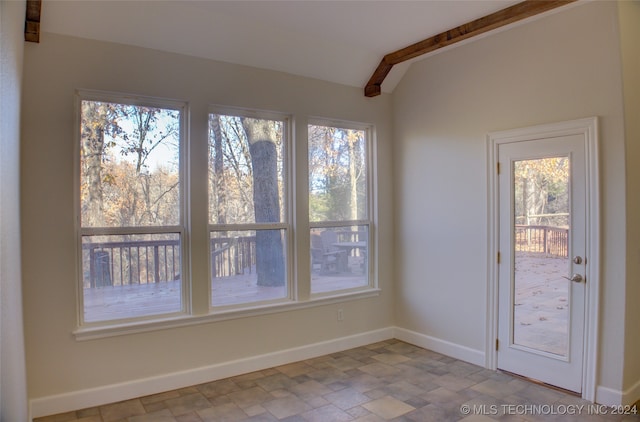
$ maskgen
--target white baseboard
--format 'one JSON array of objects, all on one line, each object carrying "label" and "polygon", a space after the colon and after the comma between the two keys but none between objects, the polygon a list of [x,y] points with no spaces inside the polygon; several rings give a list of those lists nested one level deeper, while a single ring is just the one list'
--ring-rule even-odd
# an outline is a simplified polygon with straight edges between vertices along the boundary
[{"label": "white baseboard", "polygon": [[621,390],[617,390],[602,386],[597,386],[596,393],[595,402],[599,404],[610,406],[619,405],[622,403],[622,398],[623,394]]},{"label": "white baseboard", "polygon": [[624,391],[612,389],[607,387],[598,386],[596,392],[596,403],[610,406],[623,405],[631,405],[640,399],[640,380],[632,386]]},{"label": "white baseboard", "polygon": [[[30,400],[30,415],[34,418],[82,409],[163,392],[217,380],[350,349],[393,338],[448,356],[480,366],[485,367],[485,351],[470,348],[465,346],[398,327],[390,327],[364,333],[242,359],[138,380],[38,398]],[[607,405],[633,404],[640,396],[640,380],[625,392],[598,385],[596,393],[596,403]]]},{"label": "white baseboard", "polygon": [[396,327],[393,331],[396,339],[439,353],[467,362],[480,366],[485,367],[485,353],[481,350],[474,349],[444,340],[401,328]]},{"label": "white baseboard", "polygon": [[[395,327],[393,330],[393,337],[399,340],[451,357],[480,366],[485,367],[485,353],[481,350],[474,349],[444,340],[401,328]],[[633,405],[640,397],[640,380],[632,386],[624,391],[614,389],[602,386],[597,386],[595,401],[596,403],[610,406],[623,405]]]},{"label": "white baseboard", "polygon": [[393,338],[394,329],[390,327],[368,332],[261,355],[213,365],[142,379],[61,394],[37,398],[30,400],[30,416],[34,418],[102,405],[200,384],[299,361],[354,348]]}]

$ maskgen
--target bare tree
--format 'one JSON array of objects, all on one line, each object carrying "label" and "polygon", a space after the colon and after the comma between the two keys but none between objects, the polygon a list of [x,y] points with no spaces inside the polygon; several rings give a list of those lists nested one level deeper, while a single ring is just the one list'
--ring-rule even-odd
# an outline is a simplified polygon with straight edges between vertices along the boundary
[{"label": "bare tree", "polygon": [[[274,122],[267,120],[248,118],[242,118],[242,125],[248,141],[253,173],[253,200],[256,223],[274,223],[280,221],[280,205],[278,183],[278,172],[276,140],[277,136]],[[280,230],[256,230],[256,260],[257,284],[263,286],[276,286],[285,284],[285,271],[283,245]]]},{"label": "bare tree", "polygon": [[[514,174],[517,200],[515,204],[516,216],[520,218],[521,222],[526,225],[535,224],[540,224],[546,221],[556,225],[564,226],[568,224],[567,218],[569,195],[568,189],[569,171],[569,159],[565,157],[553,157],[540,159],[519,161],[514,164]],[[561,215],[554,216],[557,212]]]},{"label": "bare tree", "polygon": [[[82,138],[82,185],[81,189],[83,225],[96,227],[107,226],[169,225],[176,224],[179,219],[179,173],[169,168],[177,165],[179,141],[179,112],[172,110],[93,101],[83,101],[81,130]],[[168,159],[176,162],[158,162],[158,155],[153,160],[153,168],[149,166],[152,155],[162,146],[169,148]]]},{"label": "bare tree", "polygon": [[84,101],[81,107],[81,141],[82,195],[82,223],[89,226],[104,226],[104,200],[103,179],[105,175],[103,171],[107,148],[111,146],[106,140],[107,134],[117,133],[120,129],[116,121],[117,111],[116,105],[108,103],[91,101]]},{"label": "bare tree", "polygon": [[226,224],[226,217],[224,211],[226,207],[226,196],[225,175],[223,161],[223,141],[219,115],[212,115],[210,121],[211,139],[212,137],[214,142],[213,155],[213,170],[214,174],[213,185],[215,191],[216,209],[217,223],[222,224]]},{"label": "bare tree", "polygon": [[356,220],[362,218],[364,209],[366,205],[366,172],[364,136],[364,132],[359,130],[310,125],[309,131],[310,217],[312,221],[327,221]]}]

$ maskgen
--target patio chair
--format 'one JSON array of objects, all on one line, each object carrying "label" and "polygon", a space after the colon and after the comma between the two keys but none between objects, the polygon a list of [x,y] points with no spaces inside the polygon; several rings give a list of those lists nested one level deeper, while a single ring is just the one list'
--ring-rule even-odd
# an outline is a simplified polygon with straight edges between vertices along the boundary
[{"label": "patio chair", "polygon": [[[335,232],[329,231],[325,231],[320,234],[311,234],[311,248],[312,270],[315,265],[320,265],[320,274],[337,273],[347,270],[347,254],[345,250],[341,250],[332,245],[338,240]],[[324,233],[332,233],[334,236],[328,235]]]}]

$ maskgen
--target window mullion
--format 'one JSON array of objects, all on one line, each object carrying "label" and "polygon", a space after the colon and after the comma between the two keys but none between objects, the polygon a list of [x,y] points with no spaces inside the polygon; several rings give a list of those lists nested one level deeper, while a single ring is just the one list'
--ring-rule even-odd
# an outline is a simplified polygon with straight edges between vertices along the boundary
[{"label": "window mullion", "polygon": [[346,227],[362,225],[369,225],[371,220],[353,220],[347,221],[341,220],[343,221],[333,221],[311,222],[309,224],[310,228],[327,228],[342,227]]},{"label": "window mullion", "polygon": [[143,227],[84,227],[80,230],[82,235],[116,235],[139,234],[148,234],[171,233],[178,233],[182,234],[185,229],[181,226],[147,226]]}]

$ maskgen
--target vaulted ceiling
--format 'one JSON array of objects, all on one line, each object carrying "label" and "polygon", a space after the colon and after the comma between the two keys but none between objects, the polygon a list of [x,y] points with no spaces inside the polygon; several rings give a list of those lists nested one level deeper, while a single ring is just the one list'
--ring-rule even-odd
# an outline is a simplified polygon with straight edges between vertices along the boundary
[{"label": "vaulted ceiling", "polygon": [[[450,29],[518,3],[512,0],[480,0],[406,1],[402,0],[308,1],[236,0],[232,1],[150,0],[111,1],[97,0],[42,0],[40,42],[46,42],[46,33],[50,32],[151,48],[290,73],[363,88],[382,59],[387,54]],[[382,92],[392,92],[412,61],[394,66],[382,85]],[[421,60],[425,55],[412,60]]]}]

